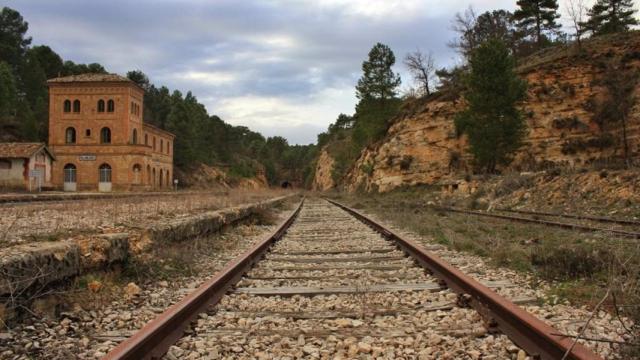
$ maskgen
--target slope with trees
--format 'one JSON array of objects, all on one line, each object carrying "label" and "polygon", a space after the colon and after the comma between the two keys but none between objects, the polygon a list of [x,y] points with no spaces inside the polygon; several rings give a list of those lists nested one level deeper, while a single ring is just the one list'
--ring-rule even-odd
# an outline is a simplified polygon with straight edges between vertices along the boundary
[{"label": "slope with trees", "polygon": [[[292,146],[282,137],[267,138],[242,126],[231,126],[217,116],[208,114],[206,109],[190,91],[184,94],[177,90],[171,91],[165,86],[156,87],[142,71],[129,71],[127,76],[145,90],[145,106],[144,121],[175,134],[175,164],[179,174],[188,174],[202,164],[217,166],[225,170],[230,180],[252,177],[264,172],[270,185],[277,185],[282,181],[287,180],[301,185],[311,171],[308,160],[315,155],[315,145]],[[47,141],[48,111],[48,92],[46,80],[54,77],[90,73],[107,73],[106,69],[98,63],[80,64],[65,60],[47,45],[31,46],[32,38],[27,36],[28,24],[18,12],[4,6],[0,12],[0,141]]]},{"label": "slope with trees", "polygon": [[[322,134],[320,143],[330,143],[316,172],[327,173],[320,165],[331,166],[340,176],[335,178],[337,187],[350,190],[385,191],[399,186],[447,182],[465,176],[516,170],[527,171],[568,167],[575,168],[612,168],[636,166],[640,157],[638,142],[640,127],[638,111],[638,74],[640,63],[640,33],[633,31],[635,13],[625,6],[607,11],[587,11],[582,1],[575,0],[568,4],[572,36],[564,35],[554,24],[542,22],[540,38],[534,21],[529,23],[528,36],[514,14],[502,9],[477,14],[471,8],[454,18],[454,29],[459,37],[449,44],[462,56],[459,65],[436,70],[428,91],[405,93],[399,103],[396,116],[387,120],[388,129],[380,138],[358,152],[357,159],[345,167],[340,157],[347,153],[345,143],[334,139],[348,139],[354,128],[341,129],[337,122],[329,128],[334,135]],[[418,87],[424,87],[425,52],[407,54],[411,60],[406,64]],[[616,28],[612,34],[587,28],[589,22],[607,30],[609,22],[627,24]],[[556,19],[557,5],[548,2],[550,20]],[[622,3],[615,0],[598,1],[593,7],[598,10],[598,4]],[[598,18],[597,12],[617,15]],[[484,70],[478,74],[478,63]],[[486,51],[489,43],[494,51]],[[521,79],[529,83],[525,88]]]},{"label": "slope with trees", "polygon": [[362,75],[356,86],[356,95],[359,101],[356,106],[355,113],[351,116],[340,114],[335,123],[330,125],[328,131],[318,135],[317,145],[319,149],[326,148],[334,160],[331,172],[334,182],[338,183],[350,169],[363,149],[381,139],[386,133],[390,125],[390,121],[397,113],[401,100],[398,96],[398,88],[401,82],[399,74],[395,73],[392,68],[396,61],[395,54],[386,44],[376,43],[370,51],[367,58],[362,64]]}]

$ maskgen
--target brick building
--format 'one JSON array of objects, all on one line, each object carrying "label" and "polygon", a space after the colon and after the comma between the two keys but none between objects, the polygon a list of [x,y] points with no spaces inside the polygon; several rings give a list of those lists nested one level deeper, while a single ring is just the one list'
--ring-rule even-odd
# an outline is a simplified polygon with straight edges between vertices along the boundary
[{"label": "brick building", "polygon": [[94,191],[163,189],[171,186],[173,173],[173,134],[150,125],[143,122],[143,102],[144,90],[128,79],[114,74],[85,74],[55,78],[48,81],[49,91],[49,146],[56,158],[52,171],[52,183],[56,188],[68,191],[85,190]]}]

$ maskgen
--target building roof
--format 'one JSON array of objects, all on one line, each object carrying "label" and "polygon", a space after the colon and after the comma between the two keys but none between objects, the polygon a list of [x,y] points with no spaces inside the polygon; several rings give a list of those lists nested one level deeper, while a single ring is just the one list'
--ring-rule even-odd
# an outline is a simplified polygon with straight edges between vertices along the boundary
[{"label": "building roof", "polygon": [[44,148],[45,152],[48,153],[51,158],[55,160],[55,158],[46,146],[45,143],[28,143],[10,142],[8,143],[0,143],[0,158],[30,158],[34,154],[38,152]]},{"label": "building roof", "polygon": [[152,125],[148,123],[143,123],[143,128],[147,128],[152,131],[157,131],[155,132],[163,133],[170,136],[170,137],[175,138],[175,134],[172,133],[168,131],[162,129],[158,127]]},{"label": "building roof", "polygon": [[53,78],[48,80],[47,83],[62,83],[85,82],[124,82],[136,84],[133,81],[125,77],[115,74],[89,73],[75,75]]}]

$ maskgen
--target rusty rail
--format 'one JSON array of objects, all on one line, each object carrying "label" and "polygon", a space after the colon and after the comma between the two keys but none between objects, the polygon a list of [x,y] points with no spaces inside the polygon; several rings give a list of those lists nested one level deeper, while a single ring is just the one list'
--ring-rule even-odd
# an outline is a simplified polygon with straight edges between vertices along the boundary
[{"label": "rusty rail", "polygon": [[565,223],[561,222],[527,218],[523,217],[488,213],[484,212],[444,207],[435,207],[435,209],[445,211],[488,217],[518,222],[539,224],[586,232],[604,232],[614,234],[623,237],[638,239],[640,239],[640,233],[613,229],[599,228],[576,224]]},{"label": "rusty rail", "polygon": [[532,357],[542,359],[562,359],[567,351],[572,350],[565,359],[588,360],[602,359],[585,347],[579,344],[572,347],[573,341],[563,336],[554,335],[558,331],[524,310],[491,290],[434,255],[429,253],[413,241],[404,239],[357,211],[332,200],[327,200],[351,214],[387,238],[397,243],[402,249],[422,266],[429,270],[455,292],[494,326],[505,334],[515,343],[523,349]]},{"label": "rusty rail", "polygon": [[[437,257],[427,252],[414,242],[404,239],[362,214],[339,203],[329,200],[333,204],[343,209],[390,240],[395,242],[410,256],[444,282],[463,299],[489,321],[490,325],[503,332],[530,355],[543,359],[560,359],[571,348],[573,341],[560,335],[554,335],[557,331],[548,325]],[[118,345],[104,359],[108,360],[119,359],[156,359],[162,357],[173,343],[179,340],[190,323],[210,306],[216,304],[226,293],[268,251],[269,247],[284,235],[299,213],[303,205],[304,199],[277,228],[275,232],[266,237],[251,248],[226,265],[216,276],[207,281],[192,293],[171,307],[132,336]],[[591,360],[599,360],[600,358],[582,345],[576,344],[566,359]]]},{"label": "rusty rail", "polygon": [[261,259],[271,245],[282,237],[298,215],[304,202],[304,198],[298,206],[284,221],[280,223],[275,231],[226,265],[216,276],[206,281],[198,288],[180,301],[169,308],[152,321],[148,323],[131,337],[121,343],[104,357],[105,360],[121,359],[136,360],[160,358],[166,353],[170,346],[180,339],[185,330],[198,314],[205,311],[210,306],[215,304],[223,297],[230,287],[237,283],[241,278],[255,263]]},{"label": "rusty rail", "polygon": [[529,215],[561,217],[582,220],[590,220],[599,222],[612,223],[626,225],[631,225],[640,226],[640,221],[637,221],[625,219],[618,219],[605,217],[584,215],[558,213],[546,212],[540,212],[528,210],[502,209],[497,208],[496,211],[524,214]]}]

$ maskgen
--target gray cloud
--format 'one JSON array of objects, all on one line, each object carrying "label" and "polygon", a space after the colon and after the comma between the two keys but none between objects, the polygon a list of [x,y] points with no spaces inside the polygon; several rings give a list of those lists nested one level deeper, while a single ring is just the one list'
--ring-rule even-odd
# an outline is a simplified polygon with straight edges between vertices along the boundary
[{"label": "gray cloud", "polygon": [[[356,102],[354,86],[360,74],[361,64],[373,44],[378,41],[388,44],[394,50],[404,85],[411,82],[401,64],[402,56],[418,48],[434,51],[439,66],[452,65],[457,57],[445,44],[455,36],[450,29],[450,21],[455,12],[462,11],[470,4],[466,1],[452,0],[447,2],[411,0],[320,0],[316,1],[282,0],[207,1],[203,0],[154,0],[97,2],[76,0],[9,0],[7,5],[20,11],[30,24],[29,32],[36,44],[48,44],[64,58],[79,62],[99,62],[112,71],[123,74],[134,68],[146,72],[154,83],[185,92],[190,90],[204,103],[211,114],[216,114],[232,124],[244,125],[270,136],[279,134],[288,138],[291,143],[308,143],[342,112],[352,113]],[[473,1],[474,7],[480,11],[498,8],[514,8],[515,0]]]}]

